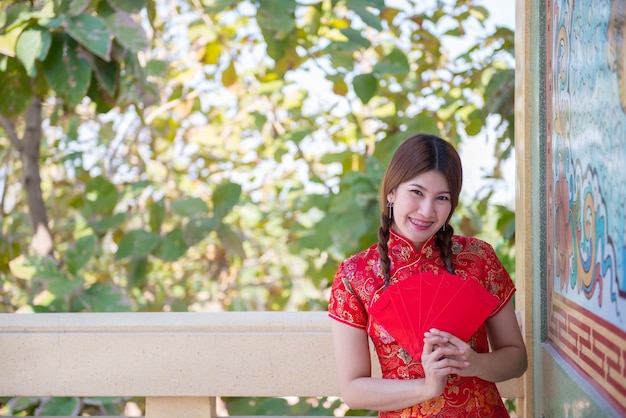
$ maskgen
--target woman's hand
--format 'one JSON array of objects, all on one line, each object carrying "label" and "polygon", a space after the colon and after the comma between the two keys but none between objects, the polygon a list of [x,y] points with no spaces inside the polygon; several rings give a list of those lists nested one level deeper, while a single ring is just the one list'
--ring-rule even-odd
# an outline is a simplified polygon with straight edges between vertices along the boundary
[{"label": "woman's hand", "polygon": [[463,376],[474,376],[490,382],[499,382],[520,376],[527,370],[527,355],[525,346],[516,317],[512,301],[509,301],[497,314],[487,319],[486,324],[491,350],[487,353],[477,353],[466,343],[452,334],[439,330],[433,329],[425,333],[425,341],[429,341],[430,345],[445,347],[452,351],[458,350],[457,354],[448,354],[449,358],[466,365],[454,373]]},{"label": "woman's hand", "polygon": [[425,342],[427,338],[433,344],[447,347],[452,350],[457,350],[458,354],[448,357],[464,364],[465,366],[457,374],[461,376],[473,376],[478,375],[478,371],[476,368],[478,354],[473,350],[471,346],[453,334],[436,329],[434,328],[425,333]]},{"label": "woman's hand", "polygon": [[425,375],[425,379],[426,387],[432,391],[432,398],[442,394],[446,384],[448,375],[453,374],[465,375],[467,369],[470,365],[465,357],[468,347],[460,347],[459,342],[464,342],[448,333],[433,329],[429,332],[425,333],[424,344],[421,360]]}]

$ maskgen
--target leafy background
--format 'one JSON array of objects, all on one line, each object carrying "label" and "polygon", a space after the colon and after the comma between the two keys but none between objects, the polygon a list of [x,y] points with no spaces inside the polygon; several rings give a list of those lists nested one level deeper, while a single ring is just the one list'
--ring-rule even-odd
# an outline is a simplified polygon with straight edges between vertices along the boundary
[{"label": "leafy background", "polygon": [[[0,312],[287,310],[324,310],[334,272],[342,258],[375,243],[379,208],[377,189],[385,166],[397,144],[414,132],[429,132],[445,137],[461,149],[479,140],[487,168],[479,188],[465,194],[452,222],[457,232],[484,237],[492,244],[514,277],[514,214],[512,205],[497,199],[505,165],[513,159],[514,39],[511,28],[489,25],[489,12],[479,1],[289,0],[94,0],[0,1]],[[131,406],[142,411],[142,399],[80,398],[0,398],[0,412],[6,415],[119,414]],[[342,404],[337,400],[224,399],[230,413],[300,413],[329,415]],[[364,411],[346,411],[348,415],[363,415]]]}]

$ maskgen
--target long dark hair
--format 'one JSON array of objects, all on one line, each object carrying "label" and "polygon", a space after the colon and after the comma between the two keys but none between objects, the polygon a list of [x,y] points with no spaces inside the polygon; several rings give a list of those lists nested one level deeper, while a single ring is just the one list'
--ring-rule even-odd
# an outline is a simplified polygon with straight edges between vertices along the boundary
[{"label": "long dark hair", "polygon": [[381,213],[378,237],[378,249],[380,256],[380,267],[386,286],[390,280],[390,259],[388,253],[388,241],[393,220],[390,215],[391,211],[387,204],[387,196],[401,184],[427,171],[435,170],[443,174],[447,180],[451,195],[451,211],[443,227],[439,229],[435,235],[435,242],[441,252],[445,267],[450,273],[454,273],[454,268],[452,262],[452,237],[454,233],[452,226],[448,224],[449,220],[457,206],[462,184],[462,169],[460,157],[453,145],[437,136],[425,134],[417,134],[410,137],[401,144],[394,154],[383,178],[380,190]]}]

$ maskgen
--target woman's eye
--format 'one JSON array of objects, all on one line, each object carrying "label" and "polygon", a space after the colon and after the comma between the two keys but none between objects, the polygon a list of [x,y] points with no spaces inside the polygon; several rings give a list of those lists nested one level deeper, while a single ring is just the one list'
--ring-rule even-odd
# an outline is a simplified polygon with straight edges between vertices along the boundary
[{"label": "woman's eye", "polygon": [[419,190],[412,190],[411,192],[417,195],[421,195],[420,196],[424,194]]},{"label": "woman's eye", "polygon": [[438,200],[447,201],[449,200],[449,197],[447,196],[440,196],[439,195]]}]

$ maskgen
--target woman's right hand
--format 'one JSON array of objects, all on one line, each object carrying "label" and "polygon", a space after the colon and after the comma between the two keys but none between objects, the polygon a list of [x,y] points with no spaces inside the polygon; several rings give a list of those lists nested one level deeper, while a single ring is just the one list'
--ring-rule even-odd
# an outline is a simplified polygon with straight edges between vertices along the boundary
[{"label": "woman's right hand", "polygon": [[465,354],[463,350],[458,348],[451,344],[446,337],[427,332],[424,338],[424,345],[421,358],[422,366],[424,370],[426,387],[433,392],[433,398],[442,394],[446,385],[448,375],[453,374],[462,374],[463,370],[470,364],[459,357]]}]

